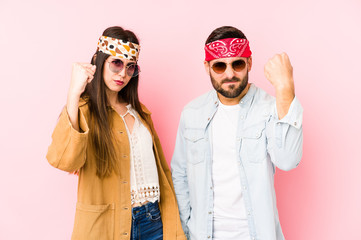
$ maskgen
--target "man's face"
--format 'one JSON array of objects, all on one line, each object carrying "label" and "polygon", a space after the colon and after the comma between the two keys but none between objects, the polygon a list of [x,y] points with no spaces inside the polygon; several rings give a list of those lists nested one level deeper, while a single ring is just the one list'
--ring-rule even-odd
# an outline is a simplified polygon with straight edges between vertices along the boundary
[{"label": "man's face", "polygon": [[205,66],[210,76],[212,84],[214,88],[218,93],[227,98],[235,98],[239,96],[244,90],[247,86],[248,82],[248,73],[251,68],[252,58],[234,57],[230,58],[224,58],[211,60],[210,62],[205,62]]}]

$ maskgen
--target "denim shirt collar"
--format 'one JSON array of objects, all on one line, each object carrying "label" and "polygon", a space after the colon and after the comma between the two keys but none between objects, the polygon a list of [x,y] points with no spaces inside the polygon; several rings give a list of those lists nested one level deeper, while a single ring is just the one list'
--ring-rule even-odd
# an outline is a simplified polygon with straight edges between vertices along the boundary
[{"label": "denim shirt collar", "polygon": [[[208,105],[208,113],[206,117],[206,121],[202,124],[204,128],[207,128],[212,120],[214,116],[217,111],[219,104],[219,98],[218,98],[216,90],[212,90],[210,94],[210,101]],[[240,100],[239,105],[243,108],[249,109],[252,103],[255,94],[257,89],[255,85],[251,84],[245,96]]]}]

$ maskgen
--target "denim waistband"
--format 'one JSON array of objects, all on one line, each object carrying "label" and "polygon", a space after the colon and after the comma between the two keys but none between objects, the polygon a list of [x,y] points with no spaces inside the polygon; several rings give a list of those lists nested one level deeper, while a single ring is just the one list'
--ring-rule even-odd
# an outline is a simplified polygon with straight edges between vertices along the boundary
[{"label": "denim waistband", "polygon": [[132,218],[134,219],[143,216],[145,214],[149,213],[150,211],[159,210],[159,208],[158,201],[153,202],[155,203],[149,202],[142,206],[132,208]]}]

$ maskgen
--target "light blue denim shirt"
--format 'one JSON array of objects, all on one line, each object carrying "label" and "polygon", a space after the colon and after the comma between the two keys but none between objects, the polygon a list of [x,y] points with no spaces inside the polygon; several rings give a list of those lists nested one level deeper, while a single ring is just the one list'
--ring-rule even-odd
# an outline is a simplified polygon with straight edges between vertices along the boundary
[{"label": "light blue denim shirt", "polygon": [[[286,171],[295,168],[301,160],[303,139],[302,128],[302,120],[303,110],[297,98],[295,97],[286,116],[280,120],[278,118],[275,99],[252,83],[247,93],[239,103],[241,108],[239,115],[237,134],[237,151],[241,185],[246,208],[251,239],[262,240],[283,240],[284,238],[279,221],[275,195],[274,182],[275,166]],[[178,203],[183,229],[190,240],[205,240],[212,239],[213,213],[212,156],[212,145],[210,139],[210,132],[213,117],[217,110],[219,103],[216,91],[212,90],[189,103],[182,112],[176,140],[176,144],[171,164],[172,176]]]}]

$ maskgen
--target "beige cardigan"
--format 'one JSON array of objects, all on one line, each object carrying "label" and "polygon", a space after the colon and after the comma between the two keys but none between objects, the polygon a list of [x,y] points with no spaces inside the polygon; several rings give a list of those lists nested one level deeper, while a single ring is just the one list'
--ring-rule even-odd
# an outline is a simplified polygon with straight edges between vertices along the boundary
[{"label": "beige cardigan", "polygon": [[[52,142],[48,149],[47,158],[50,164],[55,167],[68,172],[73,172],[79,169],[78,194],[78,201],[76,207],[76,213],[74,227],[72,237],[73,240],[126,240],[130,239],[131,226],[132,220],[130,186],[130,147],[126,129],[124,123],[118,114],[112,109],[110,109],[113,123],[113,133],[116,139],[116,155],[120,162],[120,175],[113,173],[109,177],[101,179],[96,176],[96,160],[94,155],[94,151],[89,144],[89,127],[87,123],[89,118],[89,112],[88,105],[85,101],[81,100],[79,104],[79,126],[85,133],[81,133],[75,130],[70,123],[66,108],[62,112],[58,122],[52,135]],[[146,120],[142,120],[143,124],[147,127],[151,134],[153,139],[153,149],[156,161],[159,178],[160,190],[160,207],[163,226],[163,240],[185,240],[186,238],[182,229],[173,185],[170,171],[162,150],[159,139],[155,131],[148,109],[142,106],[146,116]]]}]

